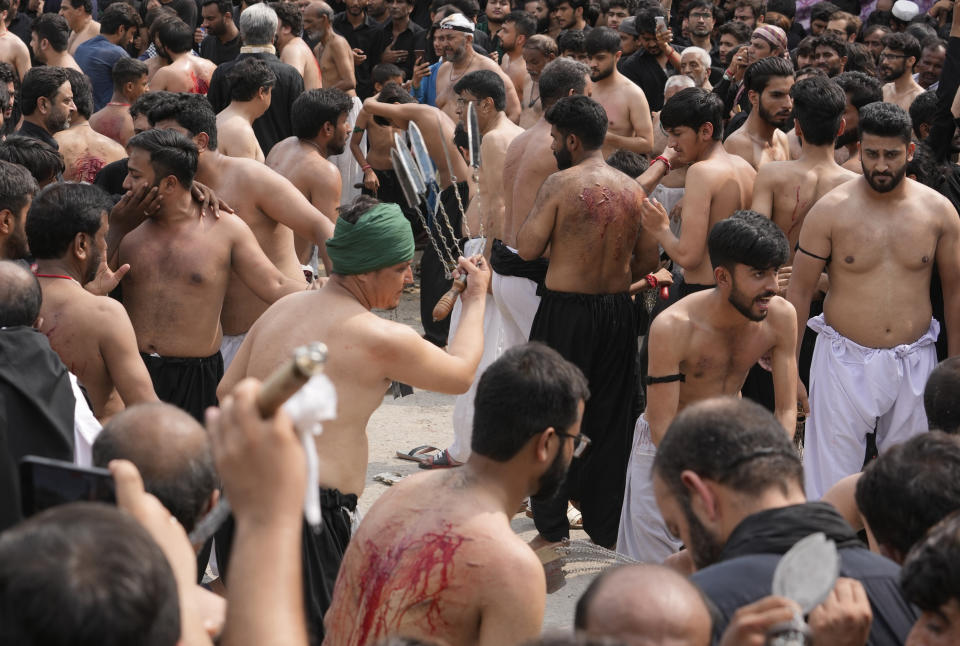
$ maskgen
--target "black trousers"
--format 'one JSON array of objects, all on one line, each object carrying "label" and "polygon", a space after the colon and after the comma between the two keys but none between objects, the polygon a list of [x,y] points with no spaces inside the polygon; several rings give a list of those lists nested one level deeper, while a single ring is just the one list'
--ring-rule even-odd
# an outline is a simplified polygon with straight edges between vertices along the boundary
[{"label": "black trousers", "polygon": [[[432,321],[432,312],[435,305],[451,286],[451,279],[447,278],[443,262],[436,252],[432,244],[427,244],[421,262],[421,301],[420,305],[421,319],[426,339],[441,347],[447,345],[449,330],[449,317],[437,322]],[[460,243],[462,227],[462,215],[452,184],[439,195],[455,235],[451,237],[445,223],[438,221],[444,217],[438,209],[437,217],[430,223],[431,231],[442,253],[446,254],[444,243],[448,244],[455,257],[463,251]],[[467,209],[468,189],[466,182],[458,182],[461,197],[464,201],[463,208]]]},{"label": "black trousers", "polygon": [[416,210],[410,207],[407,203],[396,174],[392,169],[388,170],[373,169],[379,181],[379,188],[375,193],[365,188],[361,190],[362,194],[375,197],[382,202],[395,203],[400,206],[404,215],[411,225],[415,240],[419,241],[425,238],[426,234]]},{"label": "black trousers", "polygon": [[566,513],[568,499],[580,502],[584,529],[594,542],[604,547],[613,547],[616,543],[635,416],[637,331],[633,301],[627,293],[594,295],[556,292],[543,288],[540,305],[532,325],[530,339],[545,343],[581,369],[588,381],[590,392],[580,430],[592,443],[584,455],[573,460],[566,480],[557,496],[547,501],[532,500],[535,526],[546,540],[557,541],[569,537],[569,525]]},{"label": "black trousers", "polygon": [[205,411],[208,407],[219,405],[216,393],[217,387],[224,374],[224,366],[222,356],[218,352],[208,357],[199,358],[165,357],[140,353],[150,375],[156,394],[160,400],[181,408],[203,424]]}]

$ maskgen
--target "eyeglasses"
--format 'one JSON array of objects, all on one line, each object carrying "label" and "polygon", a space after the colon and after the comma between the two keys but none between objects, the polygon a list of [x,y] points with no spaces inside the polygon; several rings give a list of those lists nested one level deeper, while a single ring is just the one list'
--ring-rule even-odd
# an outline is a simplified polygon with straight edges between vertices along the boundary
[{"label": "eyeglasses", "polygon": [[690,13],[688,18],[695,19],[701,19],[705,20],[709,19],[713,17],[712,13],[701,13]]},{"label": "eyeglasses", "polygon": [[881,52],[879,56],[880,59],[892,59],[894,60],[899,59],[903,59],[907,58],[907,55],[894,54],[885,52]]},{"label": "eyeglasses", "polygon": [[556,434],[561,437],[570,438],[574,438],[574,443],[573,458],[579,458],[584,453],[586,449],[592,442],[589,437],[581,433],[577,435],[573,435],[568,433],[557,431]]},{"label": "eyeglasses", "polygon": [[465,106],[466,104],[471,103],[476,99],[466,99],[459,97],[456,100],[456,105],[461,108]]}]

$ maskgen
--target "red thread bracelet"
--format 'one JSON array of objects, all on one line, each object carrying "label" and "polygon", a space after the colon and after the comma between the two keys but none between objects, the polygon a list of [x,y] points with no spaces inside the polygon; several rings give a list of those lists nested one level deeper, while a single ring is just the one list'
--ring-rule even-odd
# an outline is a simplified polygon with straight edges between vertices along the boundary
[{"label": "red thread bracelet", "polygon": [[653,290],[657,289],[659,281],[652,273],[645,275],[645,279],[648,284],[649,288]]},{"label": "red thread bracelet", "polygon": [[663,162],[666,167],[668,172],[672,171],[672,167],[668,159],[661,155],[654,158],[654,161],[659,161]]}]

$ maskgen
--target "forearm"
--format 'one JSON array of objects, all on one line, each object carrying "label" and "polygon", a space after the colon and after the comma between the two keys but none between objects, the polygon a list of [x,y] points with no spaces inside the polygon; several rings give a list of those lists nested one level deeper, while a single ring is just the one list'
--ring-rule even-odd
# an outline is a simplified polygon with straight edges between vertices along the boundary
[{"label": "forearm", "polygon": [[796,383],[791,391],[793,394],[788,402],[777,401],[775,407],[775,416],[791,439],[794,437],[796,429],[797,410],[796,399]]},{"label": "forearm", "polygon": [[797,318],[797,334],[796,355],[799,361],[801,345],[808,318],[813,294],[813,290],[808,288],[801,288],[796,286],[792,280],[788,287],[786,296],[788,301],[792,304],[796,312]]},{"label": "forearm", "polygon": [[342,91],[347,92],[355,89],[357,83],[351,78],[342,78],[333,87]]},{"label": "forearm", "polygon": [[[960,353],[960,297],[953,296],[945,299],[945,323],[948,345],[948,356],[953,357]],[[947,297],[948,291],[945,285],[942,293]]]},{"label": "forearm", "polygon": [[[368,164],[360,146],[360,141],[353,138],[351,138],[350,147],[351,152],[358,164],[362,168]],[[361,140],[362,138],[362,133],[354,133],[357,134],[361,134]]]},{"label": "forearm", "polygon": [[459,324],[455,333],[449,342],[447,350],[450,355],[462,360],[469,368],[470,378],[472,379],[480,360],[483,349],[483,322],[486,296],[485,294],[478,297],[461,298],[462,309]]},{"label": "forearm", "polygon": [[654,159],[649,165],[647,170],[642,174],[636,180],[648,196],[669,172],[667,165],[661,161]]},{"label": "forearm", "polygon": [[697,251],[692,250],[683,238],[677,238],[669,228],[660,232],[655,235],[657,241],[671,259],[685,269],[696,266],[703,259],[703,250]]},{"label": "forearm", "polygon": [[608,131],[604,143],[609,147],[628,150],[640,154],[647,154],[651,152],[653,147],[652,138],[640,136],[634,136],[630,137],[616,134]]}]

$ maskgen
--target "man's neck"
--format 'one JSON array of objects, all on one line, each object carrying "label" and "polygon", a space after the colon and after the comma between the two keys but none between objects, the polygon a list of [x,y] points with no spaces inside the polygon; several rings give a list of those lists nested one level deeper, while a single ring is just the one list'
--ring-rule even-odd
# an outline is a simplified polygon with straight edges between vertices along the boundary
[{"label": "man's neck", "polygon": [[348,11],[346,14],[346,18],[349,24],[350,24],[355,28],[360,26],[365,23],[366,17],[366,13],[362,11],[359,15],[354,15]]},{"label": "man's neck", "polygon": [[333,274],[322,290],[331,290],[347,294],[355,300],[362,306],[369,311],[372,307],[367,297],[354,279],[350,276],[345,276],[338,274]]},{"label": "man's neck", "polygon": [[509,520],[525,497],[530,494],[528,481],[517,476],[517,468],[511,461],[497,462],[473,452],[465,466],[450,471],[450,484],[455,484],[462,488],[468,488],[481,492],[495,503]]},{"label": "man's neck", "polygon": [[118,104],[122,106],[129,106],[132,102],[122,93],[118,92],[114,92],[110,100],[110,104]]},{"label": "man's neck", "polygon": [[195,178],[199,181],[208,186],[213,186],[218,183],[212,180],[219,178],[221,167],[224,163],[228,163],[226,156],[222,155],[219,151],[207,149],[200,153],[198,160],[197,170]]},{"label": "man's neck", "polygon": [[488,29],[488,33],[491,37],[495,36],[498,31],[502,27],[503,23],[502,21],[496,22],[492,20],[488,17],[487,20]]},{"label": "man's neck", "polygon": [[485,135],[503,124],[505,119],[507,119],[503,111],[496,111],[492,117],[482,126],[480,128],[481,135]]},{"label": "man's neck", "polygon": [[239,31],[235,24],[232,21],[224,24],[225,28],[223,33],[217,37],[221,44],[225,44],[235,39],[238,35]]},{"label": "man's neck", "polygon": [[598,164],[606,164],[602,153],[602,149],[598,149],[593,151],[585,152],[581,158],[574,163],[571,167],[576,166],[585,166]]},{"label": "man's neck", "polygon": [[197,218],[199,212],[198,205],[195,203],[190,188],[184,188],[177,191],[176,195],[172,197],[165,196],[160,210],[156,215],[151,217],[154,222],[161,225],[172,225],[183,221]]},{"label": "man's neck", "polygon": [[251,124],[265,112],[260,102],[254,100],[250,101],[233,101],[227,108],[232,112],[240,116]]},{"label": "man's neck", "polygon": [[399,20],[394,19],[392,23],[392,30],[394,35],[398,35],[407,29],[409,22],[409,16]]},{"label": "man's neck", "polygon": [[30,123],[35,126],[45,131],[51,136],[53,136],[46,127],[44,123],[35,115],[28,116],[23,116],[23,121],[26,123]]},{"label": "man's neck", "polygon": [[901,76],[894,81],[894,89],[897,94],[906,93],[914,87],[915,83],[909,71],[905,71]]},{"label": "man's neck", "polygon": [[705,36],[701,37],[696,36],[692,34],[690,36],[691,44],[694,46],[700,47],[709,53],[712,49],[712,45],[709,34]]},{"label": "man's neck", "polygon": [[462,57],[459,61],[451,61],[452,68],[456,72],[461,72],[469,69],[473,61],[474,52],[472,47],[467,46]]},{"label": "man's neck", "polygon": [[779,486],[775,486],[757,495],[748,495],[733,493],[727,496],[717,497],[726,501],[719,503],[723,506],[722,513],[724,523],[719,532],[725,542],[733,532],[747,517],[757,513],[807,503],[806,497],[796,486],[790,487],[788,493],[784,493]]},{"label": "man's neck", "polygon": [[724,149],[721,142],[716,140],[711,139],[710,141],[697,157],[694,163],[705,161],[712,157],[721,155],[725,153]]},{"label": "man's neck", "polygon": [[327,159],[329,156],[329,152],[327,142],[322,140],[318,137],[313,139],[301,138],[299,139],[309,151],[307,152],[313,151],[320,155],[323,159]]},{"label": "man's neck", "polygon": [[172,64],[190,55],[189,50],[188,52],[174,53],[168,51],[167,54]]},{"label": "man's neck", "polygon": [[329,44],[335,37],[335,33],[333,29],[329,28],[324,32],[320,34],[320,42],[325,46]]},{"label": "man's neck", "polygon": [[38,274],[43,274],[69,277],[81,284],[81,271],[70,262],[64,259],[37,259],[36,261]]},{"label": "man's neck", "polygon": [[797,161],[806,162],[817,165],[822,164],[828,164],[837,165],[835,159],[835,149],[833,143],[820,146],[810,144],[801,139],[801,153]]},{"label": "man's neck", "polygon": [[583,31],[586,25],[585,21],[582,17],[574,20],[573,26],[568,29]]},{"label": "man's neck", "polygon": [[755,137],[764,141],[772,141],[776,128],[771,124],[762,118],[759,114],[759,106],[751,110],[746,121],[745,125],[747,132]]},{"label": "man's neck", "polygon": [[[504,52],[509,56],[511,61],[515,61],[522,60],[523,44],[518,44],[511,50]],[[522,92],[522,87],[517,90]]]},{"label": "man's neck", "polygon": [[118,46],[122,36],[119,32],[115,34],[105,34],[101,33],[102,36],[111,43]]}]

